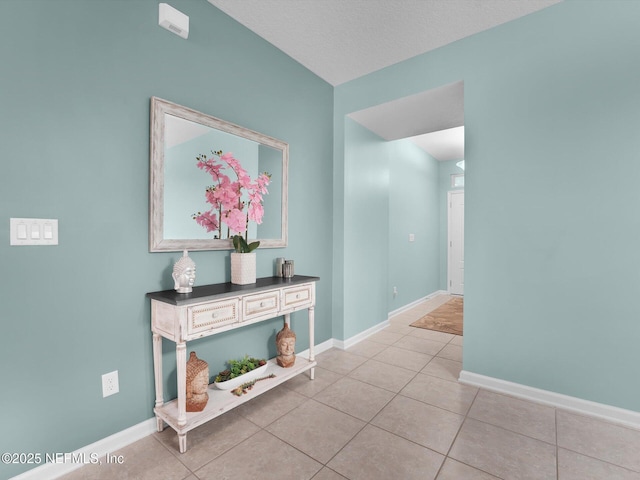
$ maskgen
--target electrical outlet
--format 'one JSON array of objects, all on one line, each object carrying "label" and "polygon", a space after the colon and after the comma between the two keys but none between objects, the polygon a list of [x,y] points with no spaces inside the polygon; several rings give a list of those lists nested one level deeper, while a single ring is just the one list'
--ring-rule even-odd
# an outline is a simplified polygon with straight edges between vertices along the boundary
[{"label": "electrical outlet", "polygon": [[397,286],[396,288],[394,285],[393,290],[393,297],[395,298],[398,294]]},{"label": "electrical outlet", "polygon": [[102,383],[103,397],[105,397],[118,393],[119,391],[118,370],[108,373],[102,375]]}]

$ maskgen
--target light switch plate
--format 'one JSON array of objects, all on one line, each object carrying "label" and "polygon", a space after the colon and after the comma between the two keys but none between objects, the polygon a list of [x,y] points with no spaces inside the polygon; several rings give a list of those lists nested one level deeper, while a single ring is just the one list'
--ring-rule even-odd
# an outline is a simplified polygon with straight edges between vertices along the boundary
[{"label": "light switch plate", "polygon": [[10,218],[10,245],[15,246],[40,245],[46,246],[51,245],[58,245],[58,219],[52,219],[16,218]]}]

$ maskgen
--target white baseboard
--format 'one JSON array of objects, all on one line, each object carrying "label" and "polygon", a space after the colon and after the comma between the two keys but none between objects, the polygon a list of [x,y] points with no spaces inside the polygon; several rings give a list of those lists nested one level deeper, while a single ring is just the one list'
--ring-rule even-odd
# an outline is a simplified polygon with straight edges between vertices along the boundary
[{"label": "white baseboard", "polygon": [[342,340],[332,339],[332,346],[344,350],[351,347],[370,336],[382,330],[390,325],[390,319],[395,316],[435,297],[442,294],[447,294],[447,292],[443,290],[439,290],[388,313],[388,319],[362,332],[343,341]]},{"label": "white baseboard", "polygon": [[335,339],[333,339],[333,346],[340,349],[344,350],[356,344],[370,336],[376,333],[389,326],[389,320],[386,320],[348,339],[343,341]]},{"label": "white baseboard", "polygon": [[474,373],[462,370],[458,379],[461,383],[486,389],[563,409],[620,424],[640,430],[640,412],[633,411],[594,402],[532,387]]},{"label": "white baseboard", "polygon": [[388,313],[388,317],[389,319],[394,316],[409,310],[416,306],[437,296],[443,294],[450,294],[445,290],[438,290],[426,296],[412,302],[399,308]]},{"label": "white baseboard", "polygon": [[[334,339],[330,339],[322,343],[314,346],[314,357],[319,354],[334,347]],[[309,349],[296,353],[296,355],[308,359],[309,357]]]},{"label": "white baseboard", "polygon": [[[155,432],[157,428],[157,424],[155,418],[151,418],[80,449],[72,452],[64,463],[46,463],[12,478],[12,480],[50,480],[58,478],[84,466],[81,459],[85,459],[87,462],[97,457],[102,460],[105,455],[110,454]],[[80,459],[80,461],[73,461],[73,459]]]}]

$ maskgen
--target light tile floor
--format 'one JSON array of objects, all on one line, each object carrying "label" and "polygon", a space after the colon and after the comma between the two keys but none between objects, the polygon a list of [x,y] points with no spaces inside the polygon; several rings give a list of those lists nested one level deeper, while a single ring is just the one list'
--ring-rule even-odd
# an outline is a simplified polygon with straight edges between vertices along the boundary
[{"label": "light tile floor", "polygon": [[462,337],[412,327],[408,325],[448,299],[444,294],[392,318],[388,327],[347,350],[332,349],[319,355],[314,382],[303,374],[189,433],[187,453],[179,454],[175,432],[168,428],[114,453],[124,455],[124,465],[87,466],[62,478],[66,479],[170,479],[343,480],[410,479],[431,480],[550,479],[569,480],[640,480],[640,431],[550,407],[460,384],[457,380],[462,364]]}]

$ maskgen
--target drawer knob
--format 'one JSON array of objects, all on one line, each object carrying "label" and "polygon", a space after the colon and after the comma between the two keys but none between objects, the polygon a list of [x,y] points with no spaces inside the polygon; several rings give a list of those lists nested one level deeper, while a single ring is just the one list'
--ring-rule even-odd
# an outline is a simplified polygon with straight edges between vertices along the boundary
[{"label": "drawer knob", "polygon": [[296,294],[296,299],[299,299],[300,298],[300,294]]},{"label": "drawer knob", "polygon": [[264,302],[260,302],[260,307],[264,307]]},{"label": "drawer knob", "polygon": [[217,317],[217,313],[215,312],[214,311],[211,315],[211,317],[215,319]]}]

